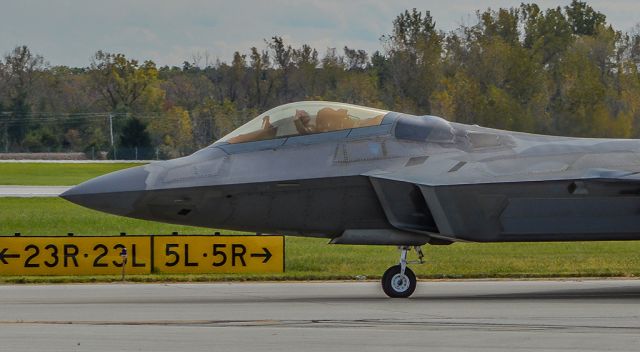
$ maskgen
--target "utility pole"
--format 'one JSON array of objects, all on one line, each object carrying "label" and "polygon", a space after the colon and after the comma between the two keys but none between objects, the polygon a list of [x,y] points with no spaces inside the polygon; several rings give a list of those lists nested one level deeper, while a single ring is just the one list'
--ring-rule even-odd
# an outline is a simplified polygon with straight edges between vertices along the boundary
[{"label": "utility pole", "polygon": [[116,150],[114,143],[113,126],[113,113],[109,113],[109,117],[110,135],[110,139],[113,152],[113,159],[115,160],[117,159]]},{"label": "utility pole", "polygon": [[5,144],[4,149],[5,149],[5,153],[8,153],[9,149],[9,145],[8,130],[7,126],[5,124],[4,129],[4,140]]}]

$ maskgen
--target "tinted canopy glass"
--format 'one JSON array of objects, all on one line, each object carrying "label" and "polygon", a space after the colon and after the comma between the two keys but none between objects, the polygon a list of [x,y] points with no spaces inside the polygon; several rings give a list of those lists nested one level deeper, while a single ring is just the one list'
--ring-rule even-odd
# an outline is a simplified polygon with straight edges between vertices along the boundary
[{"label": "tinted canopy glass", "polygon": [[326,102],[299,102],[280,106],[265,112],[219,140],[233,144],[294,136],[328,132],[356,128],[380,125],[384,116],[388,111],[340,103]]},{"label": "tinted canopy glass", "polygon": [[423,142],[444,143],[453,143],[455,139],[455,133],[453,128],[449,122],[439,117],[426,115],[424,116],[404,116],[398,119],[395,129],[395,136],[400,139],[405,139]]}]

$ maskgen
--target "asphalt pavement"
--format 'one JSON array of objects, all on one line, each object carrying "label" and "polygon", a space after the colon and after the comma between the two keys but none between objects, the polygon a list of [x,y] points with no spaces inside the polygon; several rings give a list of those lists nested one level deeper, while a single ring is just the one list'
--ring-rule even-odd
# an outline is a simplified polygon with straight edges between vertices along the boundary
[{"label": "asphalt pavement", "polygon": [[388,299],[382,292],[377,282],[245,283],[184,284],[0,285],[0,351],[322,351],[638,351],[640,344],[640,280],[599,280],[565,281],[422,281],[411,299]]}]

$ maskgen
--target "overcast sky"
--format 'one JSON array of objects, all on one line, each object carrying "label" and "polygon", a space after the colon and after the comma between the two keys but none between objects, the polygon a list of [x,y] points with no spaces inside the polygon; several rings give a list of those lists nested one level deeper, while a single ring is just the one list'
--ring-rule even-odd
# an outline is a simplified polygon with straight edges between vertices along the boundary
[{"label": "overcast sky", "polygon": [[[91,56],[98,50],[121,53],[140,60],[152,59],[159,65],[180,65],[185,60],[190,61],[195,53],[208,54],[212,62],[217,58],[228,62],[235,50],[246,54],[252,46],[264,48],[264,39],[276,35],[281,36],[294,47],[306,43],[324,53],[328,47],[340,48],[347,46],[372,52],[380,48],[379,37],[391,31],[392,20],[405,9],[430,10],[439,29],[448,31],[464,23],[475,23],[475,10],[481,9],[518,6],[521,1],[491,0],[382,0],[376,1],[288,0],[233,0],[229,1],[199,0],[40,0],[0,0],[0,53],[8,53],[14,46],[25,44],[52,64],[82,67],[89,65]],[[588,1],[593,7],[607,16],[607,20],[617,29],[629,30],[640,21],[640,0],[635,0]],[[568,5],[570,1],[539,0],[535,2],[543,8]]]}]

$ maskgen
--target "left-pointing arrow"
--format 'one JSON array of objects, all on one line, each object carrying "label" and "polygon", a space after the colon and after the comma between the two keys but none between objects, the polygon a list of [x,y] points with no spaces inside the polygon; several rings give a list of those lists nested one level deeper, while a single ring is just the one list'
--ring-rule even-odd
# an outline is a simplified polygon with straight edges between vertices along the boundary
[{"label": "left-pointing arrow", "polygon": [[0,261],[4,264],[8,264],[7,260],[5,259],[16,258],[20,258],[20,255],[18,254],[8,254],[6,253],[8,249],[9,248],[5,248],[0,251]]}]

